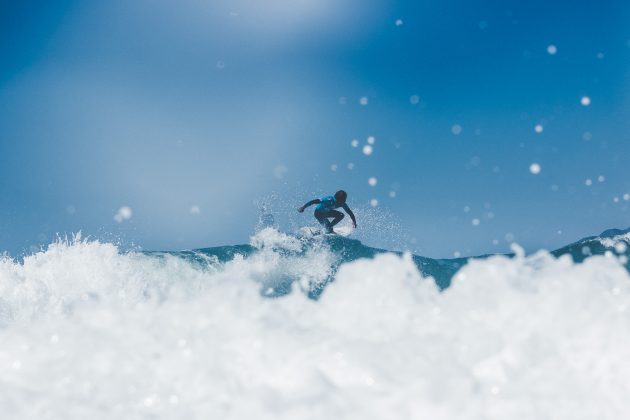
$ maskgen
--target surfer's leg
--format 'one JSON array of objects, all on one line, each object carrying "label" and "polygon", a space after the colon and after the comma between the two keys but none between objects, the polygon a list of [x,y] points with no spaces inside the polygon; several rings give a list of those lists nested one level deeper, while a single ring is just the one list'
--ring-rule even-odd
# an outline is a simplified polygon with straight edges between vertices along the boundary
[{"label": "surfer's leg", "polygon": [[329,217],[334,217],[333,221],[331,222],[329,222],[331,228],[337,224],[343,219],[345,215],[341,212],[334,210],[329,211],[330,215]]},{"label": "surfer's leg", "polygon": [[328,220],[327,217],[333,217],[328,215],[329,212],[320,211],[316,210],[314,213],[314,216],[322,226],[324,226],[328,232],[332,232],[332,226]]}]

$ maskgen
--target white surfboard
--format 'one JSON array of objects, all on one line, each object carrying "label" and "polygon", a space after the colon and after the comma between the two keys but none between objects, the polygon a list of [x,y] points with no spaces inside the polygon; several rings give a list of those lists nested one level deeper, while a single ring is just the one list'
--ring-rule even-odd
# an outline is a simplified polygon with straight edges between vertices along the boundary
[{"label": "white surfboard", "polygon": [[351,235],[353,233],[354,229],[352,226],[348,225],[343,225],[345,226],[338,226],[334,228],[334,232],[338,235],[346,237]]},{"label": "white surfboard", "polygon": [[347,225],[343,226],[336,226],[334,229],[334,233],[327,233],[323,228],[305,227],[300,228],[297,233],[297,237],[307,238],[311,238],[317,236],[323,235],[330,236],[340,236],[347,237],[352,234],[354,230],[351,226]]}]

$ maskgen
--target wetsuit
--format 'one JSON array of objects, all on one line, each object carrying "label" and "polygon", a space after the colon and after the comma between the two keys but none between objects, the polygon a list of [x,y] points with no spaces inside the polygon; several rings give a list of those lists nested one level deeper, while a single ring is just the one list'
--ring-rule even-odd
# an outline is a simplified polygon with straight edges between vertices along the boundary
[{"label": "wetsuit", "polygon": [[[344,218],[344,214],[334,209],[341,207],[352,216],[352,212],[346,203],[338,204],[333,196],[326,196],[320,200],[320,203],[316,206],[314,214],[315,218],[325,227],[328,232],[332,232],[334,226]],[[328,218],[333,218],[333,220],[329,222]]]}]

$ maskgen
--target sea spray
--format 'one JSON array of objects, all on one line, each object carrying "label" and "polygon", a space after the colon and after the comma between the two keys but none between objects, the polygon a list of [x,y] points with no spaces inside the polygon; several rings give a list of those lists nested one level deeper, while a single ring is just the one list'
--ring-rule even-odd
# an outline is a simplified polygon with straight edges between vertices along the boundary
[{"label": "sea spray", "polygon": [[191,258],[168,254],[119,253],[114,245],[89,241],[59,242],[19,263],[5,257],[0,263],[0,411],[9,419],[211,418],[232,419],[367,419],[371,418],[498,419],[618,419],[630,416],[628,401],[630,369],[630,277],[617,257],[598,255],[576,264],[569,255],[557,258],[545,252],[512,258],[500,256],[471,261],[457,272],[450,287],[442,290],[419,270],[414,256],[385,253],[341,263],[317,301],[295,286],[280,298],[269,299],[260,285],[285,272],[314,279],[329,275],[316,260],[328,256],[327,264],[344,258],[334,252],[334,243],[303,244],[268,231],[230,259],[209,258],[204,266]]}]

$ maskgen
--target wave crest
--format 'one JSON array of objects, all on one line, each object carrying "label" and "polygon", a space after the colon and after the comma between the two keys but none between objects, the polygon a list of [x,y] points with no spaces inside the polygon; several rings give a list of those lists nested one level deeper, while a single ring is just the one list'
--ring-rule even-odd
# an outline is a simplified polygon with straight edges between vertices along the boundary
[{"label": "wave crest", "polygon": [[385,253],[341,263],[318,301],[297,289],[280,299],[267,299],[263,289],[286,272],[310,280],[329,278],[330,264],[345,260],[338,251],[362,250],[357,242],[297,242],[268,231],[248,246],[181,253],[119,253],[114,245],[81,240],[59,242],[19,263],[4,257],[0,263],[0,290],[3,325],[0,334],[0,410],[15,419],[56,418],[175,418],[272,419],[459,418],[463,412],[470,419],[500,418],[539,419],[542,415],[559,419],[627,419],[630,366],[626,361],[630,348],[630,277],[616,256],[592,256],[578,265],[568,255],[558,258],[546,252],[511,258],[500,255],[468,262],[454,277],[452,286],[443,291],[422,273],[414,256]]}]

